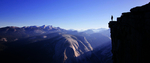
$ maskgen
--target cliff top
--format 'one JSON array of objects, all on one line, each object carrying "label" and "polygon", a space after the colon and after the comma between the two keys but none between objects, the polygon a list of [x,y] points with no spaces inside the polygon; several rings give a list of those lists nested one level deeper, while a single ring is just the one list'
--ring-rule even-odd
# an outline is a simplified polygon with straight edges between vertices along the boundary
[{"label": "cliff top", "polygon": [[134,8],[133,8],[129,11],[134,12],[145,12],[150,11],[150,1],[149,3],[142,6],[138,6]]}]

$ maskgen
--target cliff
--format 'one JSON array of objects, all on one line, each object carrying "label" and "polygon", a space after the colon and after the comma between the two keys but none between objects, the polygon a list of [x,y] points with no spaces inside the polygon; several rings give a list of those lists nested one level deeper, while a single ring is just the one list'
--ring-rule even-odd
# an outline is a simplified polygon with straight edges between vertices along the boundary
[{"label": "cliff", "polygon": [[142,6],[136,7],[131,9],[130,12],[122,13],[122,16],[118,18],[117,17],[117,21],[111,21],[109,22],[109,26],[111,30],[110,33],[111,31],[112,47],[113,58],[112,58],[114,63],[146,63],[150,62],[148,59],[149,59],[150,47],[150,37],[149,39],[150,33],[150,3],[147,4]]}]

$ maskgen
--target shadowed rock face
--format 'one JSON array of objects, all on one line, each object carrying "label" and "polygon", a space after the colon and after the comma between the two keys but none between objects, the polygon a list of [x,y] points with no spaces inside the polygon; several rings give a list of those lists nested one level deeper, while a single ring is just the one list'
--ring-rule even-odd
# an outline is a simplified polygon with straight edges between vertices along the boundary
[{"label": "shadowed rock face", "polygon": [[[74,58],[77,57],[87,52],[89,52],[93,50],[93,49],[86,39],[83,37],[77,37],[70,35],[62,35],[62,37],[59,37],[57,43],[55,46],[55,55],[53,57],[55,61],[54,63],[63,63],[61,62],[70,63],[76,63],[78,59]],[[61,59],[64,61],[57,61]],[[79,57],[83,59],[85,57]],[[59,38],[62,38],[61,41]]]},{"label": "shadowed rock face", "polygon": [[131,9],[130,12],[124,13],[121,14],[123,15],[116,20],[118,21],[111,21],[109,22],[109,26],[111,29],[112,48],[113,57],[114,63],[147,63],[147,61],[150,62],[146,59],[148,59],[150,51],[149,52],[150,48],[150,42],[149,44],[150,40],[149,38],[150,34],[150,3],[147,4],[140,7],[136,7]]}]

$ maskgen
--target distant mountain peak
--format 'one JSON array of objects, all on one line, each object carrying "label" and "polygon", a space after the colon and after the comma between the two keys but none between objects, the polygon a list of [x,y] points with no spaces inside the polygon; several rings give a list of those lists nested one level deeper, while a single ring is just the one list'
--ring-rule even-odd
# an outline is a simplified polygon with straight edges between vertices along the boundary
[{"label": "distant mountain peak", "polygon": [[54,27],[51,25],[44,25],[39,27],[46,29],[44,28],[48,29],[52,29]]}]

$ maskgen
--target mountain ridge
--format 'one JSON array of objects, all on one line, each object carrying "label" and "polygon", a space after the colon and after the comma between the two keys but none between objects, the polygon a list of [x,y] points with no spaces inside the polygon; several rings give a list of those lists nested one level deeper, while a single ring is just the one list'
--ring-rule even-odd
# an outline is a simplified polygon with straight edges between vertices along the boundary
[{"label": "mountain ridge", "polygon": [[[95,48],[99,46],[108,44],[110,41],[109,37],[106,36],[100,33],[86,34],[88,33],[75,31],[62,29],[58,27],[57,27],[48,26],[48,28],[44,25],[40,27],[35,26],[27,27],[18,28],[20,27],[8,27],[0,28],[0,50],[1,58],[3,58],[3,61],[0,62],[5,62],[6,59],[11,60],[9,61],[15,62],[22,63],[22,61],[35,63],[35,62],[46,63],[48,62],[53,63],[80,63],[87,62],[85,63],[102,62],[98,60],[98,58],[93,59],[91,58],[97,57],[101,57],[108,58],[110,57],[105,57],[101,55],[99,55],[97,51],[97,53],[92,52],[94,48]],[[101,60],[105,62],[108,60]],[[108,49],[107,52],[109,52]],[[110,63],[112,62],[110,61],[109,61]],[[100,50],[102,49],[97,49]],[[49,28],[51,27],[51,29]],[[101,53],[100,51],[99,53]],[[8,57],[10,58],[7,58]]]}]

